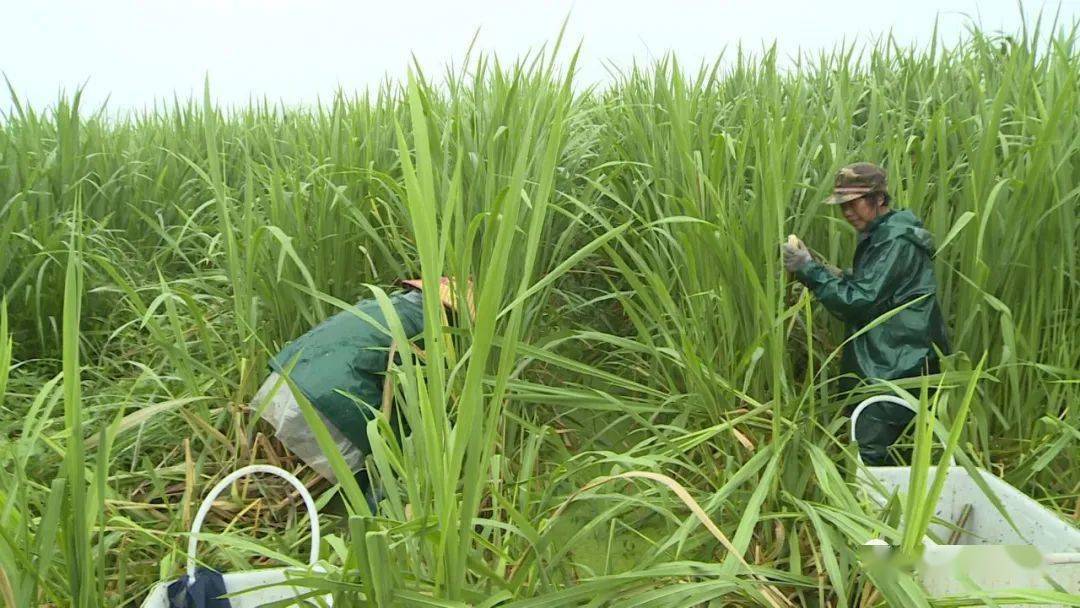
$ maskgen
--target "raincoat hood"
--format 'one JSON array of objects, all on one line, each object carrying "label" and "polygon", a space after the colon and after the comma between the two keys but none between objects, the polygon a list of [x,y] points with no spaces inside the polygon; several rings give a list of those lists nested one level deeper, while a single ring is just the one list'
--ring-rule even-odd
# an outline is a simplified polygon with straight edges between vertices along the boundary
[{"label": "raincoat hood", "polygon": [[934,253],[934,247],[933,238],[930,232],[924,228],[922,222],[911,212],[907,210],[891,211],[886,215],[874,220],[868,228],[867,233],[873,233],[875,241],[881,242],[893,239],[905,239],[932,257]]}]

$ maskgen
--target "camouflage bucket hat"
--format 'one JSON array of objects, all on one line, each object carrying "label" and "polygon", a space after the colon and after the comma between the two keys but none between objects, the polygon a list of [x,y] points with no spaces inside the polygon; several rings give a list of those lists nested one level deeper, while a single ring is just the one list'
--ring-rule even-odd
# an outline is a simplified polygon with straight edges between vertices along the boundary
[{"label": "camouflage bucket hat", "polygon": [[845,166],[838,171],[835,180],[833,194],[825,200],[825,204],[838,205],[854,200],[871,193],[887,191],[886,174],[882,168],[870,163],[861,162]]}]

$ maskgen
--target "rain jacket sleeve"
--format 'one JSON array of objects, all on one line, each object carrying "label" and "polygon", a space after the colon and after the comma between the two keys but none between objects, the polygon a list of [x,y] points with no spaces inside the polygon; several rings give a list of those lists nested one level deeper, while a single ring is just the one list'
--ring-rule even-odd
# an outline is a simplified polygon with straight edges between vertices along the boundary
[{"label": "rain jacket sleeve", "polygon": [[810,289],[830,313],[846,323],[858,325],[868,322],[892,308],[896,291],[906,269],[911,268],[911,258],[917,254],[915,245],[905,239],[891,239],[882,243],[873,245],[866,251],[863,262],[852,272],[846,272],[839,277],[833,275],[820,263],[811,261],[796,273],[796,277]]}]

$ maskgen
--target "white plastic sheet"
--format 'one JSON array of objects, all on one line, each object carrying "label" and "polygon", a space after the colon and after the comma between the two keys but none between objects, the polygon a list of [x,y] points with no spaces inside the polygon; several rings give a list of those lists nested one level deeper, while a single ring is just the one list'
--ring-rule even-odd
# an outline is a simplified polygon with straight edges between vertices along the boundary
[{"label": "white plastic sheet", "polygon": [[[271,373],[257,393],[253,401],[254,407],[262,409],[261,417],[274,427],[276,436],[286,448],[299,457],[306,464],[326,479],[336,482],[336,478],[325,454],[318,444],[313,431],[304,418],[299,405],[290,387],[278,373]],[[324,416],[320,413],[321,418],[350,469],[355,472],[364,467],[364,454],[359,450]]]},{"label": "white plastic sheet", "polygon": [[[928,537],[923,539],[922,561],[916,565],[919,580],[932,598],[939,599],[966,593],[976,588],[991,591],[1014,589],[1061,590],[1080,596],[1080,530],[1002,479],[982,469],[973,470],[983,483],[978,483],[967,469],[950,462],[944,486],[935,507],[935,517],[955,525],[963,521],[963,532],[953,544],[938,544]],[[865,496],[875,503],[885,506],[891,495],[907,495],[911,471],[907,466],[859,467],[857,480]],[[851,425],[853,442],[855,420],[866,407],[881,401],[911,407],[899,397],[879,396],[865,400],[854,412]],[[948,539],[953,533],[953,527],[934,522],[928,531],[940,539]],[[989,488],[1011,519],[1011,523],[983,491],[981,484]],[[882,539],[872,539],[866,545],[887,545]],[[1015,605],[999,604],[1003,608]]]}]

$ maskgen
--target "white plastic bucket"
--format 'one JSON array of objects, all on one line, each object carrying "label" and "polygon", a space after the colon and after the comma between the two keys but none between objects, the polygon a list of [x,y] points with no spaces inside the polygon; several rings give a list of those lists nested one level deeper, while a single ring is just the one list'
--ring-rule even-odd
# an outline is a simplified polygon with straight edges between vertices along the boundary
[{"label": "white plastic bucket", "polygon": [[[940,544],[925,536],[922,562],[918,568],[919,580],[932,598],[939,599],[966,593],[975,588],[987,591],[1022,589],[1054,590],[1055,586],[1068,592],[1080,595],[1080,530],[1002,479],[982,469],[976,469],[977,481],[967,469],[951,464],[935,509],[935,518],[955,524],[962,521],[963,532],[953,539],[954,528],[940,524],[932,524],[928,532],[939,539],[952,540],[954,544]],[[857,476],[858,483],[868,497],[879,505],[884,505],[892,495],[907,494],[911,471],[910,467],[890,466],[886,467],[860,467]],[[853,441],[855,421],[866,406],[882,401],[912,407],[905,401],[895,396],[878,396],[863,401],[853,414],[851,424]],[[976,482],[981,480],[997,499],[1013,523],[1014,527]],[[874,538],[867,545],[881,545],[886,543]]]},{"label": "white plastic bucket", "polygon": [[[320,542],[320,533],[318,516],[314,501],[308,491],[297,478],[280,468],[268,465],[251,465],[237,470],[224,478],[211,490],[200,506],[194,519],[188,544],[187,565],[187,579],[190,585],[195,581],[197,536],[214,500],[236,479],[252,473],[269,473],[282,478],[289,482],[300,495],[308,512],[311,525],[311,548],[309,560],[310,570],[282,567],[221,574],[232,608],[257,608],[269,603],[298,598],[311,592],[310,588],[288,583],[289,579],[303,576],[311,571],[321,572],[317,565]],[[170,608],[166,588],[174,581],[162,581],[153,587],[141,608]],[[306,599],[300,605],[320,608],[333,606],[330,594]]]}]

